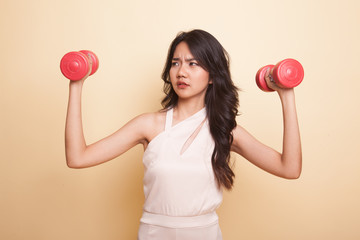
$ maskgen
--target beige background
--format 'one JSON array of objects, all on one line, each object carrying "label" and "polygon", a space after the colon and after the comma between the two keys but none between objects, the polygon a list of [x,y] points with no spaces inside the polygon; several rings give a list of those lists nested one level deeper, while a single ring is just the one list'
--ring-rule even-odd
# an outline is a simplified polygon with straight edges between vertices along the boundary
[{"label": "beige background", "polygon": [[255,84],[254,75],[259,67],[290,57],[298,59],[305,68],[305,80],[296,90],[297,104],[303,144],[303,172],[301,178],[295,181],[284,180],[264,172],[236,155],[236,178],[234,190],[225,194],[222,206],[218,211],[224,239],[277,240],[360,239],[359,207],[360,187],[360,126],[360,100],[358,94],[360,86],[360,2],[356,0],[264,0],[182,1],[64,0],[0,0],[0,149],[1,153],[0,172],[0,239],[68,240],[135,239],[143,204],[142,181],[143,172],[141,146],[136,147],[117,159],[97,167],[80,170],[66,168],[64,153],[64,125],[68,93],[68,81],[60,74],[59,60],[68,51],[86,49],[95,51],[100,60],[100,67],[97,73],[86,82],[83,98],[85,136],[90,143],[111,133],[138,114],[159,109],[162,96],[162,83],[160,77],[169,44],[179,31],[201,28],[211,32],[231,54],[233,80],[242,90],[239,123],[261,140],[281,151],[282,121],[280,104],[276,93],[262,93]]}]

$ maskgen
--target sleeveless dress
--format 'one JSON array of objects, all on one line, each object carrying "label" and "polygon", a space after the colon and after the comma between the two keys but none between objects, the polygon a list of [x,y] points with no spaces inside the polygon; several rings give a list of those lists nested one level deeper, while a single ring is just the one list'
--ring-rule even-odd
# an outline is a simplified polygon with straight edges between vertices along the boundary
[{"label": "sleeveless dress", "polygon": [[145,202],[143,208],[143,214],[140,220],[138,239],[143,240],[155,239],[160,240],[193,240],[222,240],[221,233],[218,222],[218,217],[215,211],[220,205],[222,201],[222,190],[217,185],[212,168],[211,159],[214,147],[214,142],[210,133],[205,108],[198,112],[173,126],[173,109],[169,109],[166,114],[165,130],[155,137],[148,145],[144,153],[143,162],[145,171],[143,182],[144,186]]}]

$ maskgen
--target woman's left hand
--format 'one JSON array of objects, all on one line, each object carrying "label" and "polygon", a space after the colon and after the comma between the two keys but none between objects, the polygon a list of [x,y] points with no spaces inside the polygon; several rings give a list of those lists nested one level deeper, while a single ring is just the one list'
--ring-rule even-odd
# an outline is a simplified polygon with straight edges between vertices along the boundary
[{"label": "woman's left hand", "polygon": [[287,88],[289,89],[279,87],[275,82],[272,77],[273,75],[273,69],[268,68],[266,72],[264,77],[266,81],[267,86],[271,89],[272,89],[277,92],[279,93],[277,94],[282,94],[282,92],[286,92],[290,90],[290,91],[294,89],[292,88]]}]

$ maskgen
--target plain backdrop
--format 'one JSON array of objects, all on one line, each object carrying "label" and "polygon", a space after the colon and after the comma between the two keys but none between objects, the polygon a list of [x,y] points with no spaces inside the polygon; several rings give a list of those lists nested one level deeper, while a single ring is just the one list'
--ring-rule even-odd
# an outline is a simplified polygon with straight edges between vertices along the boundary
[{"label": "plain backdrop", "polygon": [[142,146],[137,146],[115,160],[92,168],[77,170],[67,168],[64,155],[64,128],[68,95],[68,81],[60,72],[59,61],[66,52],[85,49],[93,50],[100,59],[100,67],[97,73],[87,80],[83,92],[83,114],[85,134],[88,144],[112,133],[138,114],[159,110],[163,95],[161,75],[169,44],[178,32],[199,28],[212,33],[230,54],[232,75],[237,86],[241,89],[238,122],[260,140],[280,151],[282,146],[282,119],[280,102],[276,93],[264,93],[257,88],[253,77],[260,67],[290,57],[299,60],[305,69],[305,80],[296,89],[296,97],[303,149],[303,172],[299,180],[285,180],[264,172],[237,155],[233,155],[236,177],[234,189],[224,194],[224,201],[218,212],[224,240],[317,240],[360,239],[359,217],[360,213],[360,143],[360,101],[358,93],[360,86],[360,2],[356,0],[230,0],[217,1],[205,0],[190,1],[101,0],[0,0],[0,239],[9,240],[95,240],[136,239],[144,198],[142,190]]}]

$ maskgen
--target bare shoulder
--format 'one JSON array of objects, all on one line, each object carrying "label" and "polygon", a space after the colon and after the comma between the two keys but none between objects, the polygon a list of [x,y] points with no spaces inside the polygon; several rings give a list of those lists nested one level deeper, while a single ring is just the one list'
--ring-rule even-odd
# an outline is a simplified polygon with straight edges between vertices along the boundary
[{"label": "bare shoulder", "polygon": [[165,124],[166,112],[167,111],[158,111],[156,112],[143,113],[143,114],[137,116],[134,120],[139,121],[148,126],[149,126],[160,125],[163,123]]},{"label": "bare shoulder", "polygon": [[165,125],[166,115],[166,111],[161,110],[156,112],[144,113],[136,117],[134,120],[135,121],[142,125],[143,130],[144,130],[146,141],[149,142],[156,136],[163,131],[164,131]]}]

